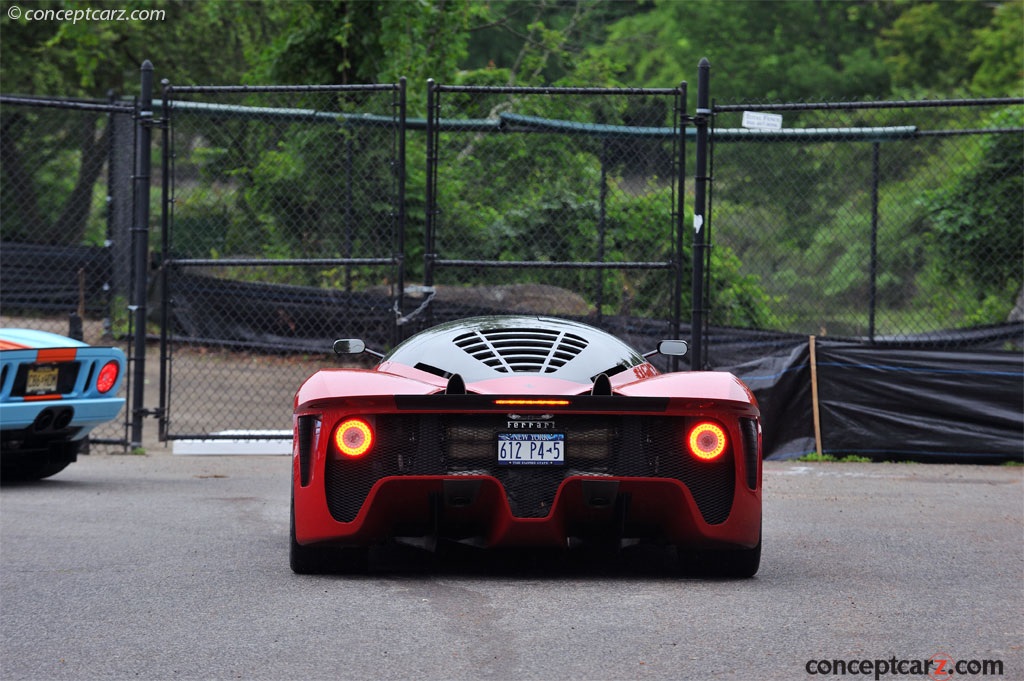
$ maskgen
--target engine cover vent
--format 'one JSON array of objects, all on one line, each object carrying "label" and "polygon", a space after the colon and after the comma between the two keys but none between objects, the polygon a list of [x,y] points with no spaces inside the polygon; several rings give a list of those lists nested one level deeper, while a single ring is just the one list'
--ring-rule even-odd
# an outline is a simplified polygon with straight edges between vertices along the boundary
[{"label": "engine cover vent", "polygon": [[474,330],[454,338],[455,345],[494,370],[503,373],[551,373],[556,371],[582,352],[588,346],[588,341],[582,337],[571,333],[541,329],[505,328]]}]

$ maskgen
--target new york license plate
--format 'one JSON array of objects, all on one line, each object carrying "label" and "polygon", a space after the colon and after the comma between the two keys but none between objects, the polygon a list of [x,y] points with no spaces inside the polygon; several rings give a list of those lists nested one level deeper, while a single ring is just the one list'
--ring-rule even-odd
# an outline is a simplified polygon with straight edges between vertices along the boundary
[{"label": "new york license plate", "polygon": [[564,433],[498,433],[498,465],[563,465],[565,457],[565,450]]}]

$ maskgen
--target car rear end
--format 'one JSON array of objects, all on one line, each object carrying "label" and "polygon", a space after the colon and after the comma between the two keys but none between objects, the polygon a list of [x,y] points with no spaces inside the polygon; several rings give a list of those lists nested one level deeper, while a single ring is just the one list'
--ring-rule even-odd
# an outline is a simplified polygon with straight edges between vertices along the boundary
[{"label": "car rear end", "polygon": [[94,347],[53,334],[6,329],[0,336],[0,440],[5,468],[16,458],[48,456],[73,460],[81,443],[95,427],[116,418],[126,401],[117,394],[124,377],[125,357],[120,348]]},{"label": "car rear end", "polygon": [[341,545],[363,545],[401,536],[445,538],[481,546],[564,546],[581,540],[640,539],[704,547],[753,547],[760,538],[760,430],[756,406],[749,403],[706,399],[698,403],[664,397],[569,395],[433,395],[398,395],[359,406],[357,400],[343,400],[327,408],[297,414],[295,440],[297,535],[301,542],[331,542]]}]

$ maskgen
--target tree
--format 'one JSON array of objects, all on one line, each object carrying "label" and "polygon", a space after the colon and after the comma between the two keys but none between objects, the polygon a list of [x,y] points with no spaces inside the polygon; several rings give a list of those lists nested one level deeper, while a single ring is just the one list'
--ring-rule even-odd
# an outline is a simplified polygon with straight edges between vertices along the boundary
[{"label": "tree", "polygon": [[796,101],[822,97],[823,93],[832,98],[854,98],[870,95],[877,96],[888,89],[888,74],[874,56],[871,43],[878,26],[886,24],[893,9],[889,3],[777,2],[738,1],[726,3],[704,0],[685,2],[658,0],[642,7],[640,12],[609,25],[607,41],[590,49],[590,57],[610,60],[621,72],[622,81],[632,85],[670,87],[682,80],[692,80],[701,57],[708,57],[712,65],[715,97],[722,101],[760,99]]},{"label": "tree", "polygon": [[974,31],[975,44],[970,54],[971,61],[977,65],[971,84],[971,89],[977,96],[992,97],[1008,96],[1017,97],[1024,95],[1024,2],[1005,2],[996,7],[991,23]]},{"label": "tree", "polygon": [[[975,31],[983,29],[996,17],[993,7],[987,3],[967,2],[925,2],[908,4],[891,26],[882,29],[876,42],[877,48],[892,76],[893,85],[898,88],[914,89],[951,94],[970,83],[976,67],[971,57],[976,42]],[[984,58],[979,52],[975,59]]]},{"label": "tree", "polygon": [[[141,63],[148,58],[155,66],[157,78],[165,77],[176,83],[238,83],[255,46],[261,45],[273,25],[266,3],[213,0],[204,4],[165,0],[145,5],[150,20],[124,21],[106,20],[76,21],[12,19],[6,12],[0,20],[4,38],[0,43],[0,75],[5,93],[99,99],[138,92]],[[109,134],[104,115],[78,111],[57,117],[17,107],[5,107],[2,122],[5,137],[2,152],[5,199],[20,219],[4,225],[4,238],[23,238],[47,244],[77,244],[83,242],[94,207],[93,189],[106,161]],[[125,5],[105,0],[90,2],[60,0],[30,5],[33,12],[118,11]],[[15,196],[10,187],[21,188]]]},{"label": "tree", "polygon": [[[5,93],[104,98],[111,89],[120,94],[138,93],[140,63],[147,59],[153,62],[158,79],[167,77],[172,83],[237,84],[248,63],[281,24],[267,3],[248,1],[210,0],[201,4],[177,0],[160,0],[145,4],[149,20],[123,21],[108,20],[78,21],[15,21],[5,14],[0,20],[4,38],[0,45],[0,72]],[[52,0],[31,5],[34,10],[73,11],[78,10],[107,11],[124,9],[124,4],[110,1]]]},{"label": "tree", "polygon": [[[368,2],[364,0],[329,0],[310,3],[281,3],[272,6],[271,16],[284,27],[256,56],[247,77],[250,82],[285,84],[344,84],[392,83],[404,76],[414,90],[423,88],[427,78],[450,79],[466,55],[468,21],[480,11],[480,5],[469,0],[442,0],[418,2]],[[424,97],[411,98],[411,102],[420,102]]]},{"label": "tree", "polygon": [[556,83],[584,84],[578,78],[586,78],[585,85],[598,86],[605,84],[605,79],[593,80],[593,71],[580,73],[580,68],[589,45],[602,44],[606,37],[606,25],[642,10],[642,3],[637,0],[624,0],[617,2],[593,2],[585,0],[554,1],[492,0],[478,5],[479,10],[471,26],[467,57],[461,65],[465,70],[498,70],[505,74],[503,85],[538,85]]},{"label": "tree", "polygon": [[[1021,228],[1021,208],[1024,204],[1024,141],[1020,134],[1002,134],[985,138],[979,159],[951,183],[926,197],[927,223],[939,251],[938,269],[946,282],[955,282],[957,292],[973,295],[978,306],[1002,306],[993,313],[998,317],[1005,317],[1024,280],[1024,247]],[[1019,109],[1007,109],[992,115],[990,122],[991,127],[1019,127],[1024,124],[1024,116]],[[992,320],[977,318],[976,322]]]}]

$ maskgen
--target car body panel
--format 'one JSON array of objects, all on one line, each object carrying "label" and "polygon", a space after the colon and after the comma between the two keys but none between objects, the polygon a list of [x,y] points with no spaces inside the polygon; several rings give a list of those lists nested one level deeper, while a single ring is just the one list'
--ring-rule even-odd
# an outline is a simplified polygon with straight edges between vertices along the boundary
[{"label": "car body panel", "polygon": [[[302,383],[294,399],[293,479],[293,553],[308,547],[363,547],[400,538],[446,539],[481,547],[563,547],[576,538],[609,537],[649,540],[695,549],[761,552],[761,433],[759,408],[750,390],[734,375],[717,372],[661,373],[638,352],[595,328],[561,319],[511,316],[466,319],[422,332],[392,351],[373,369],[325,369]],[[501,439],[544,440],[540,432],[551,432],[562,460],[501,461]],[[726,436],[719,459],[703,461],[685,451],[686,435],[705,422],[716,424]],[[373,439],[366,457],[346,457],[334,437],[334,426],[353,418],[363,419]]]}]

